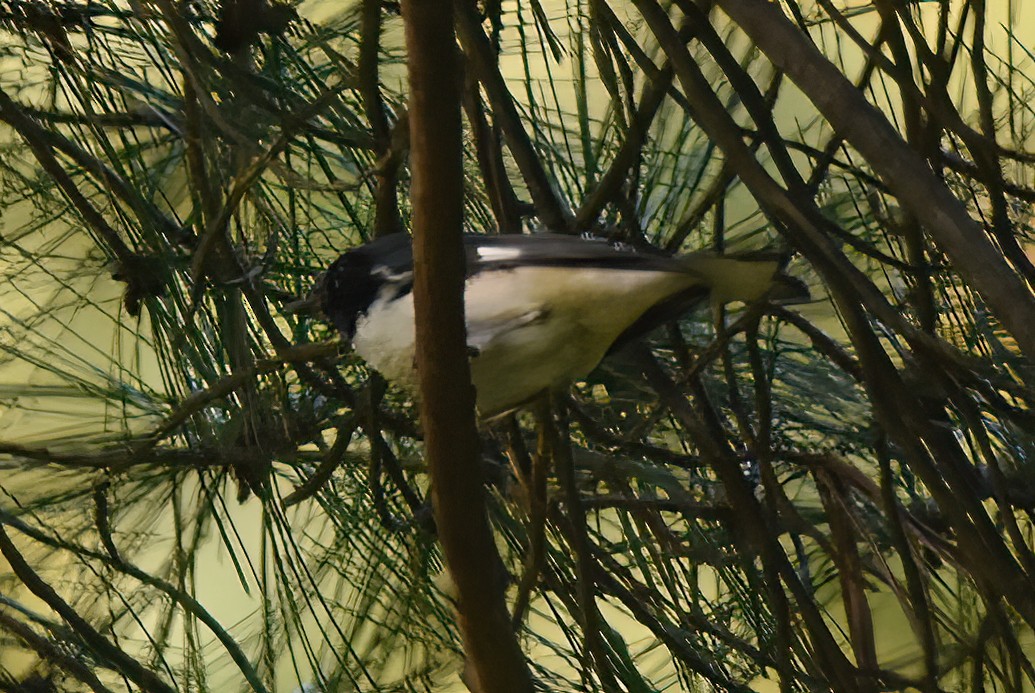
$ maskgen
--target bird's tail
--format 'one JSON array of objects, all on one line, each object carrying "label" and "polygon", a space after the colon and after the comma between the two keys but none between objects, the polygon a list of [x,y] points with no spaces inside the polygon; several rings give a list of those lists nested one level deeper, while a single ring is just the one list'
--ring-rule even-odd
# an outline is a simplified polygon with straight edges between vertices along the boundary
[{"label": "bird's tail", "polygon": [[719,255],[708,253],[697,253],[680,256],[689,271],[702,278],[709,287],[712,301],[721,304],[737,301],[751,302],[764,297],[779,303],[801,303],[810,300],[810,294],[807,286],[802,280],[784,273],[785,259],[773,253],[754,253]]},{"label": "bird's tail", "polygon": [[678,318],[708,300],[714,306],[737,301],[752,302],[765,297],[769,300],[780,304],[801,303],[811,300],[808,287],[802,280],[783,273],[788,258],[769,253],[752,253],[736,255],[718,255],[710,253],[695,253],[676,257],[682,262],[684,271],[694,279],[692,285],[650,307],[614,341],[609,353],[619,350],[625,345],[665,323]]}]

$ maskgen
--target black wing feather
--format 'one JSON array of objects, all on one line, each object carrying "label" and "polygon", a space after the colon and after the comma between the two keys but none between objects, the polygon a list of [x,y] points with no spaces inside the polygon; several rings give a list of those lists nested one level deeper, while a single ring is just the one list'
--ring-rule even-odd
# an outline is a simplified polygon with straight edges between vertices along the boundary
[{"label": "black wing feather", "polygon": [[[592,267],[600,268],[681,272],[689,271],[683,262],[659,252],[651,252],[634,248],[629,245],[611,242],[603,238],[546,233],[539,233],[531,236],[515,235],[465,235],[464,240],[467,257],[467,271],[469,276],[485,269],[505,269],[509,267],[520,266]],[[491,252],[495,251],[504,259],[493,259]]]},{"label": "black wing feather", "polygon": [[[522,266],[585,267],[647,271],[690,272],[685,263],[666,255],[643,250],[597,238],[545,233],[532,235],[463,235],[467,277],[482,271],[502,270]],[[347,252],[331,265],[323,282],[323,311],[349,339],[354,335],[356,321],[386,289],[390,289],[394,296],[401,296],[411,291],[413,258],[411,240],[407,234],[398,233],[382,237]],[[634,332],[640,334],[643,326],[656,323],[656,318],[644,320]],[[657,311],[668,315],[671,311]]]}]

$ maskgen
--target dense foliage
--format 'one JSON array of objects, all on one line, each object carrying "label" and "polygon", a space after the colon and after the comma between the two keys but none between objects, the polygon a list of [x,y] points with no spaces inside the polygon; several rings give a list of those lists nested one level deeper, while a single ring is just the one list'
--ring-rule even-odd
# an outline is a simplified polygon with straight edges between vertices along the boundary
[{"label": "dense foliage", "polygon": [[[1031,343],[1016,316],[1029,304],[1035,271],[1024,250],[1030,241],[1032,57],[1013,31],[1022,3],[948,2],[841,4],[727,0],[717,3],[730,17],[761,4],[797,37],[776,45],[702,1],[458,3],[457,33],[463,50],[467,224],[477,232],[590,231],[669,250],[773,248],[795,254],[788,271],[808,281],[817,300],[808,306],[744,305],[692,315],[609,359],[588,379],[533,410],[482,426],[484,462],[514,622],[539,684],[547,690],[824,690],[1017,691],[1035,686],[1035,552]],[[51,685],[53,690],[444,690],[457,685],[464,658],[433,524],[415,404],[364,367],[318,316],[297,308],[330,260],[364,239],[409,228],[408,137],[400,17],[393,3],[272,5],[259,0],[208,3],[0,0],[0,554],[0,686]],[[834,64],[878,110],[854,109],[829,73]],[[865,138],[888,124],[900,135],[874,151]],[[920,163],[925,176],[894,175]]]}]

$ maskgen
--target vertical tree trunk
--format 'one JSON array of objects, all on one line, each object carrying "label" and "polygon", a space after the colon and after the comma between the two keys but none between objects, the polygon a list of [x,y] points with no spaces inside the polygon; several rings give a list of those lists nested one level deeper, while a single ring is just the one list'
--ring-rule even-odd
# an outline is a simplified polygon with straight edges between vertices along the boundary
[{"label": "vertical tree trunk", "polygon": [[408,58],[414,222],[414,295],[416,318],[416,363],[419,376],[426,450],[431,473],[435,517],[447,564],[459,592],[459,619],[469,663],[477,680],[468,683],[479,692],[532,691],[531,675],[511,627],[498,578],[500,562],[486,511],[482,476],[479,464],[479,442],[474,415],[474,390],[470,380],[463,309],[464,261],[462,242],[463,200],[462,141],[460,106],[462,80],[454,32],[451,0],[406,0],[402,3]]}]

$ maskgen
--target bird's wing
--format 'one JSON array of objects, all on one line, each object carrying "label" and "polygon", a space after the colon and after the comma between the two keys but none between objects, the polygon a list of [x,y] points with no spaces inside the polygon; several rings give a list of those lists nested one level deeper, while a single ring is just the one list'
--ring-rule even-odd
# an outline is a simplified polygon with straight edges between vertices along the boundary
[{"label": "bird's wing", "polygon": [[549,314],[546,308],[529,308],[521,312],[513,311],[509,313],[495,313],[490,317],[468,316],[467,339],[468,347],[473,351],[472,355],[477,355],[502,337],[515,331],[543,321]]},{"label": "bird's wing", "polygon": [[413,259],[410,235],[405,233],[393,233],[376,239],[350,251],[354,255],[359,255],[368,262],[372,272],[381,276],[400,275],[412,272]]},{"label": "bird's wing", "polygon": [[[773,299],[788,301],[806,300],[809,294],[803,284],[780,273],[782,261],[772,253],[726,256],[704,253],[675,256],[601,239],[559,234],[541,233],[533,235],[464,235],[466,274],[469,279],[483,272],[504,271],[521,267],[549,267],[674,273],[686,278],[685,289],[646,312],[618,342],[623,342],[687,311],[708,294],[717,303],[755,300],[775,286]],[[325,311],[346,334],[351,334],[357,316],[388,291],[397,298],[411,291],[413,258],[410,236],[401,233],[385,236],[346,253],[328,271]]]},{"label": "bird's wing", "polygon": [[[770,252],[753,252],[722,256],[706,252],[669,256],[660,251],[639,248],[601,238],[547,233],[531,235],[494,235],[464,234],[467,273],[469,277],[483,270],[506,269],[521,266],[578,267],[672,272],[700,277],[701,283],[716,288],[725,300],[750,300],[758,297],[778,275],[783,263],[781,256]],[[410,235],[398,233],[382,237],[351,251],[349,255],[360,257],[367,268],[382,280],[408,282],[413,262]]]},{"label": "bird's wing", "polygon": [[580,267],[689,273],[694,271],[676,258],[599,238],[547,233],[537,233],[532,236],[522,235],[466,235],[464,239],[468,276],[484,270],[503,269],[520,266]]},{"label": "bird's wing", "polygon": [[[466,275],[470,277],[483,271],[504,270],[516,267],[572,267],[676,272],[682,274],[696,274],[695,270],[679,258],[593,237],[545,233],[539,233],[532,235],[495,235],[465,234],[463,238],[466,264]],[[379,279],[404,283],[408,291],[412,270],[413,258],[411,240],[408,234],[389,234],[355,249],[348,254]]]}]

